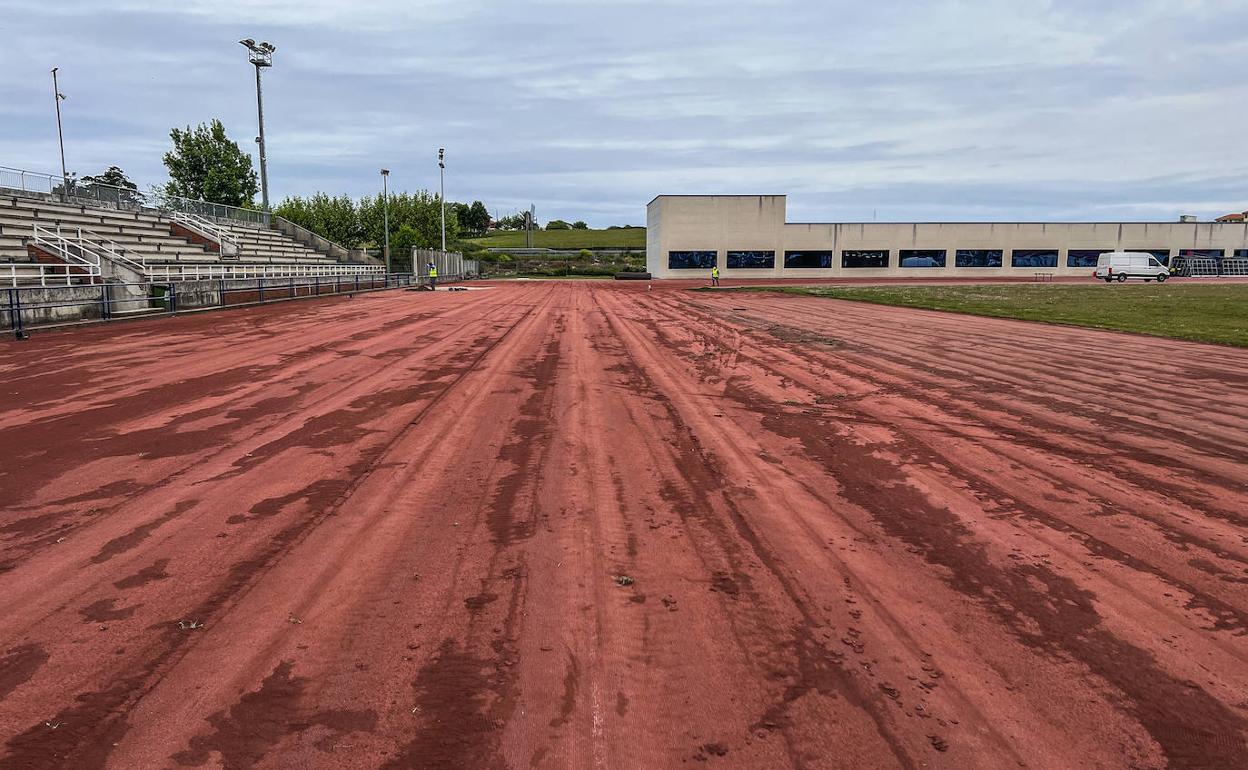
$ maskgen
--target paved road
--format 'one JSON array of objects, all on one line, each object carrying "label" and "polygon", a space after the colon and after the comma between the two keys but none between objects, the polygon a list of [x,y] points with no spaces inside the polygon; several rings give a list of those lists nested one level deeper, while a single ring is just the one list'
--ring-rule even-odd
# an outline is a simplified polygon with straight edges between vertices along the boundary
[{"label": "paved road", "polygon": [[1248,351],[1109,333],[777,295],[713,295],[596,283],[529,282],[460,293],[393,292],[79,330],[0,346],[4,406],[0,413],[0,767],[662,768],[697,762],[720,768],[1233,767],[1248,748]]}]

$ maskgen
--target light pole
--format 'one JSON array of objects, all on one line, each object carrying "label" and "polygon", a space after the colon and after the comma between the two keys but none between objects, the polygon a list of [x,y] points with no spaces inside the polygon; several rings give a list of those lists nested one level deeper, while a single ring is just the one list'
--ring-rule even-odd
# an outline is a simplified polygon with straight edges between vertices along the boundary
[{"label": "light pole", "polygon": [[383,183],[383,226],[384,236],[383,251],[387,275],[391,273],[390,245],[389,241],[388,218],[388,180],[389,170],[384,168],[380,170]]},{"label": "light pole", "polygon": [[51,72],[54,83],[54,101],[55,99],[61,165],[62,169],[62,198],[68,197],[68,175],[66,169],[60,102],[66,98],[59,90],[57,74],[59,67],[53,67]]},{"label": "light pole", "polygon": [[255,66],[259,132],[257,140],[259,151],[260,169],[262,196],[262,204],[267,220],[270,209],[267,178],[267,162],[264,127],[261,76],[261,69],[272,66],[272,55],[275,51],[275,47],[266,41],[258,44],[250,38],[238,41],[249,50],[249,61]]},{"label": "light pole", "polygon": [[444,179],[445,161],[444,163],[445,152],[445,148],[439,148],[438,161],[440,172],[440,193],[441,215],[441,249],[444,254],[446,251],[446,231],[445,226],[446,220],[445,216],[446,210]]}]

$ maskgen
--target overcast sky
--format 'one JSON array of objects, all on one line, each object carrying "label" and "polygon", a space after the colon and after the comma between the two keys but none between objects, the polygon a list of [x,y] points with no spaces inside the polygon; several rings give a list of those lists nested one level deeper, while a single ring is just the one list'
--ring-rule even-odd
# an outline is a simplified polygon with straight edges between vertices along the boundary
[{"label": "overcast sky", "polygon": [[788,193],[790,221],[1022,220],[1171,220],[1185,212],[1210,217],[1248,206],[1248,0],[951,0],[847,2],[836,0],[339,0],[176,0],[0,0],[0,165],[58,172],[50,67],[60,66],[68,166],[83,175],[117,164],[143,186],[163,180],[169,128],[220,118],[242,147],[255,152],[255,80],[239,38],[272,41],[276,65],[264,75],[272,197],[316,192],[373,193],[384,165],[397,189],[437,188],[436,148],[448,148],[447,198],[483,201],[502,214],[536,203],[539,218],[585,219],[593,225],[644,223],[645,202],[660,193]]}]

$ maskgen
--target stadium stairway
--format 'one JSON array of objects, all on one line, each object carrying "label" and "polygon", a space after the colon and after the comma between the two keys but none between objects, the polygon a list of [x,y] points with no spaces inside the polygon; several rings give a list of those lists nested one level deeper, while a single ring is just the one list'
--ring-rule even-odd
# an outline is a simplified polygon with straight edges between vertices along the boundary
[{"label": "stadium stairway", "polygon": [[6,195],[0,199],[0,283],[15,285],[42,281],[53,271],[68,284],[93,278],[87,262],[97,254],[115,266],[124,265],[121,277],[126,280],[188,280],[204,277],[291,275],[347,275],[378,271],[377,266],[345,263],[276,229],[240,223],[212,221],[198,217],[144,208],[116,209],[76,202],[68,203],[49,197]]}]

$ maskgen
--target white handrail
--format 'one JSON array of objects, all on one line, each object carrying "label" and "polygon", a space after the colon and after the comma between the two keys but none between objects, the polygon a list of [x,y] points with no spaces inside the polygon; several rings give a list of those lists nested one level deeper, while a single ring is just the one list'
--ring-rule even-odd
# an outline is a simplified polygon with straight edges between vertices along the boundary
[{"label": "white handrail", "polygon": [[102,275],[102,265],[100,255],[88,247],[82,238],[81,229],[77,229],[77,240],[73,241],[63,235],[59,223],[54,231],[35,223],[33,227],[35,245],[48,249],[67,263],[75,263],[79,268],[86,267],[88,275],[94,278]]},{"label": "white handrail", "polygon": [[219,247],[219,253],[222,258],[226,257],[226,246],[230,247],[233,251],[232,257],[237,257],[240,249],[239,242],[231,235],[229,230],[220,226],[201,216],[187,212],[175,211],[171,216],[172,220],[183,224],[193,231],[203,231],[200,233],[216,240]]}]

